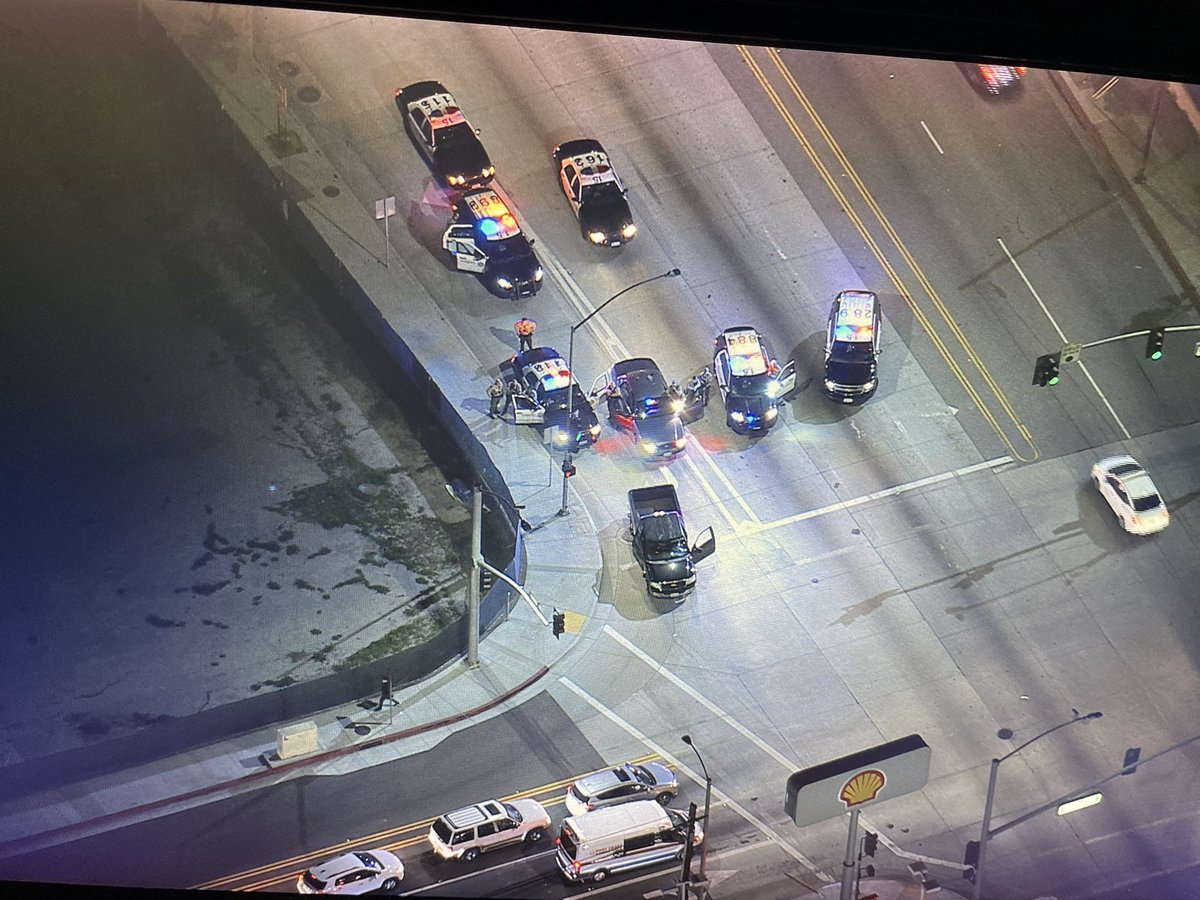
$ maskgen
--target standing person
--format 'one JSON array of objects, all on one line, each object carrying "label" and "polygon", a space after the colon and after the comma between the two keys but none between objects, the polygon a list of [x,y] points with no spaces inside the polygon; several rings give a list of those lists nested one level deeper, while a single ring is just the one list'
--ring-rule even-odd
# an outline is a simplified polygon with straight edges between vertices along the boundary
[{"label": "standing person", "polygon": [[515,379],[511,379],[505,387],[505,398],[502,412],[502,416],[507,416],[508,411],[513,402],[514,397],[522,394],[524,390],[520,382]]},{"label": "standing person", "polygon": [[519,351],[530,350],[533,348],[533,336],[536,329],[536,322],[525,317],[523,317],[514,324],[514,329],[519,339]]},{"label": "standing person", "polygon": [[[502,416],[506,413],[508,404],[507,400],[508,394],[501,378],[497,377],[487,389],[487,393],[490,403],[489,418],[495,418]],[[503,413],[500,408],[502,399],[505,400]]]}]

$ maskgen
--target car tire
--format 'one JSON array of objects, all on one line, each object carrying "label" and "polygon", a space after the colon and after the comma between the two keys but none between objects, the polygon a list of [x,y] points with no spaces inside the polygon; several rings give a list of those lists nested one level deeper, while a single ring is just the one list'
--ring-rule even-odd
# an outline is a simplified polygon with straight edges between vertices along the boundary
[{"label": "car tire", "polygon": [[669,792],[664,792],[659,794],[655,798],[660,805],[666,806],[673,800],[675,795]]},{"label": "car tire", "polygon": [[479,848],[470,848],[464,852],[462,859],[466,862],[472,862],[477,859],[480,853]]},{"label": "car tire", "polygon": [[388,878],[383,884],[381,889],[386,892],[389,892],[395,889],[399,885],[399,880],[395,878]]},{"label": "car tire", "polygon": [[599,883],[605,880],[608,874],[607,870],[601,869],[594,873],[592,880],[595,883]]},{"label": "car tire", "polygon": [[524,838],[525,843],[537,843],[543,838],[543,830],[540,828],[535,828],[527,832]]}]

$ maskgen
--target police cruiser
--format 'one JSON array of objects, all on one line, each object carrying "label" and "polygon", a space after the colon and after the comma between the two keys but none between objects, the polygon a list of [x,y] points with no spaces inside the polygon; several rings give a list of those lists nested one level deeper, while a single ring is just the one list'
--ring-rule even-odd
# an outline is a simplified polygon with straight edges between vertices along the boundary
[{"label": "police cruiser", "polygon": [[778,417],[778,406],[781,400],[794,389],[796,378],[794,360],[781,367],[771,354],[764,337],[750,326],[728,328],[714,340],[714,375],[726,408],[728,426],[737,433],[764,433],[772,427]]},{"label": "police cruiser", "polygon": [[[572,449],[595,443],[601,432],[599,420],[576,380],[572,377],[565,361],[555,349],[543,346],[520,352],[500,364],[501,377],[507,382],[516,380],[524,390],[513,397],[515,423],[539,426],[556,426],[566,435],[569,443],[573,437]],[[570,406],[572,424],[568,427],[567,414]]]},{"label": "police cruiser", "polygon": [[445,187],[459,189],[487,184],[494,178],[495,169],[478,136],[479,131],[470,125],[454,97],[438,81],[421,81],[395,91],[395,101],[403,117],[408,133],[433,170],[438,182]]},{"label": "police cruiser", "polygon": [[863,290],[841,291],[834,300],[829,314],[825,347],[824,393],[832,400],[846,404],[861,404],[874,393],[878,385],[876,358],[880,355],[879,342],[881,315],[876,295],[872,292]]},{"label": "police cruiser", "polygon": [[481,188],[463,194],[452,204],[452,219],[442,238],[442,247],[453,256],[458,270],[478,274],[491,292],[513,299],[535,295],[540,288],[544,273],[532,249],[531,243],[522,232],[515,216],[501,197],[492,188]]},{"label": "police cruiser", "polygon": [[612,247],[620,246],[633,238],[637,231],[626,197],[627,190],[613,168],[609,157],[599,142],[593,139],[582,139],[565,142],[554,148],[552,155],[559,169],[559,184],[579,222],[583,237],[593,244]]}]

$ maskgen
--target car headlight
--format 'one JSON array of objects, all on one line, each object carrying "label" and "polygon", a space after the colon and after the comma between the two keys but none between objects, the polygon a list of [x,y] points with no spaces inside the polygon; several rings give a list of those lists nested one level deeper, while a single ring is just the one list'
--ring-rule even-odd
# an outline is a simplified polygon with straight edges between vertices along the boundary
[{"label": "car headlight", "polygon": [[495,170],[494,166],[488,166],[482,170],[482,175],[485,177],[490,177],[494,176]]},{"label": "car headlight", "polygon": [[596,244],[602,244],[607,242],[607,235],[602,231],[592,231],[588,236],[591,241]]},{"label": "car headlight", "polygon": [[830,391],[834,391],[837,389],[838,385],[830,379],[825,379],[824,383],[826,390]]},{"label": "car headlight", "polygon": [[628,239],[633,237],[637,231],[637,226],[633,223],[627,223],[622,229],[621,233],[624,238]]},{"label": "car headlight", "polygon": [[672,412],[677,413],[681,412],[685,407],[685,402],[681,399],[676,399],[671,401],[670,407]]},{"label": "car headlight", "polygon": [[539,284],[543,279],[544,274],[543,270],[540,266],[536,268],[533,276],[533,280]]},{"label": "car headlight", "polygon": [[643,452],[649,455],[654,454],[657,448],[655,442],[648,440],[646,440],[641,443],[641,448]]},{"label": "car headlight", "polygon": [[594,437],[598,437],[601,431],[601,425],[598,423],[590,427],[589,430],[590,434]]},{"label": "car headlight", "polygon": [[511,290],[513,287],[513,283],[508,279],[502,276],[496,278],[496,285],[503,290]]},{"label": "car headlight", "polygon": [[863,391],[868,392],[875,389],[877,385],[877,379],[871,379],[863,385]]},{"label": "car headlight", "polygon": [[771,381],[767,387],[767,395],[772,398],[778,397],[782,389],[780,384],[776,381]]},{"label": "car headlight", "polygon": [[778,411],[775,407],[770,407],[772,408],[767,409],[764,416],[767,420],[771,420],[777,417]]},{"label": "car headlight", "polygon": [[731,419],[736,422],[744,422],[746,417],[742,412],[738,411],[734,411],[729,414]]},{"label": "car headlight", "polygon": [[463,185],[466,181],[465,176],[459,175],[452,175],[448,177],[448,181],[451,186],[458,185]]},{"label": "car headlight", "polygon": [[674,441],[674,446],[678,449],[682,448],[687,444],[687,440],[686,436],[682,436]]}]

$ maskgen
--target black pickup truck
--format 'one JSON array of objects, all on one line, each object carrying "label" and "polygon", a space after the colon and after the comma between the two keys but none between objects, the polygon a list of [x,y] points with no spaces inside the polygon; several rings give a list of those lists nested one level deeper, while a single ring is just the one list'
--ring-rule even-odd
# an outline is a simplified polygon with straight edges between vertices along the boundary
[{"label": "black pickup truck", "polygon": [[696,586],[695,565],[715,552],[715,536],[711,527],[707,528],[693,546],[689,546],[677,495],[673,484],[664,484],[629,490],[630,516],[633,554],[643,573],[649,594],[654,597],[681,598]]}]

